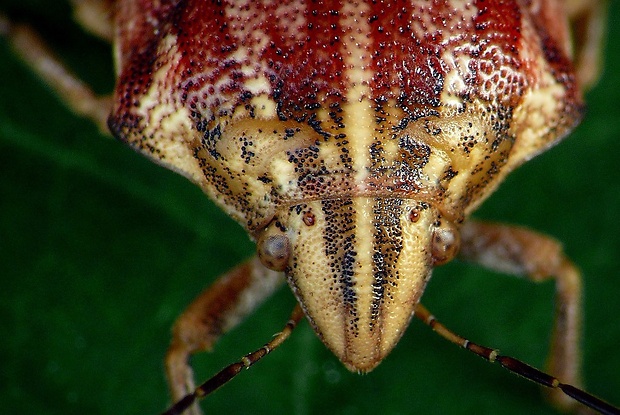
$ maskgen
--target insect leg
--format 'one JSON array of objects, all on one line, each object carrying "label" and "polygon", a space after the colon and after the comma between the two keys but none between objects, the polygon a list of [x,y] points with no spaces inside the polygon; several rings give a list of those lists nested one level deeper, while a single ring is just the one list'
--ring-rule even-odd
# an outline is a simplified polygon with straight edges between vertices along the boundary
[{"label": "insect leg", "polygon": [[528,365],[521,361],[512,357],[500,355],[498,350],[483,346],[470,341],[453,332],[438,321],[422,304],[417,304],[415,310],[415,316],[429,326],[437,333],[449,341],[458,345],[478,355],[491,362],[497,362],[506,369],[530,380],[534,382],[563,394],[574,403],[577,401],[582,403],[588,407],[606,415],[620,415],[620,410],[604,401],[572,385],[562,382],[557,378]]},{"label": "insect leg", "polygon": [[111,96],[100,97],[95,95],[91,89],[72,73],[64,65],[47,46],[42,38],[28,25],[11,23],[9,19],[0,14],[0,36],[6,37],[15,51],[30,68],[51,87],[54,91],[66,104],[72,111],[80,115],[91,119],[97,124],[102,132],[109,134],[107,120],[111,107]]},{"label": "insect leg", "polygon": [[[202,293],[184,312],[175,323],[173,330],[173,338],[166,359],[167,376],[173,400],[176,402],[195,392],[195,386],[192,370],[189,364],[189,358],[194,353],[211,349],[219,337],[233,328],[275,291],[284,281],[282,274],[265,268],[256,257],[254,257],[220,277],[216,282]],[[209,380],[209,384],[221,382],[215,386],[220,386],[228,380]],[[191,414],[200,414],[199,408],[194,404]],[[202,392],[197,392],[192,401]],[[214,379],[222,379],[217,374]]]},{"label": "insect leg", "polygon": [[602,45],[606,27],[606,1],[602,0],[567,0],[565,4],[571,25],[575,45],[573,62],[574,61],[578,79],[583,87],[587,89],[595,83],[600,73],[602,65]]},{"label": "insect leg", "polygon": [[[547,370],[565,381],[575,385],[581,385],[580,373],[581,307],[581,276],[577,269],[563,253],[559,243],[548,237],[523,228],[496,224],[487,224],[469,220],[461,229],[462,247],[459,254],[462,259],[478,263],[490,269],[515,275],[523,276],[537,283],[554,277],[556,284],[556,306],[554,328]],[[575,403],[560,392],[551,392],[550,399],[559,407],[569,407]]]},{"label": "insect leg", "polygon": [[72,0],[74,19],[81,24],[84,29],[104,40],[112,43],[113,33],[113,0]]},{"label": "insect leg", "polygon": [[247,369],[278,347],[288,338],[300,320],[304,317],[304,313],[299,305],[296,305],[292,313],[290,318],[282,331],[274,336],[273,339],[257,350],[244,356],[238,361],[227,366],[215,375],[199,386],[191,393],[185,396],[166,411],[162,415],[179,415],[196,403],[197,400],[206,396],[225,384],[237,375],[244,369]]}]

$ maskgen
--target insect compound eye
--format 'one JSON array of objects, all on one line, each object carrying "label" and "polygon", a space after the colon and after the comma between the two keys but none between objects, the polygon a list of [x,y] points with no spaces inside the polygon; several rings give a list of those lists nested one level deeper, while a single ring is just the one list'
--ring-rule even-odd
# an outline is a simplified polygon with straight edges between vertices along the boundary
[{"label": "insect compound eye", "polygon": [[288,264],[291,252],[291,248],[289,238],[279,229],[275,226],[269,225],[260,236],[257,243],[257,251],[259,259],[264,266],[275,271],[284,271]]},{"label": "insect compound eye", "polygon": [[450,222],[443,221],[440,225],[434,229],[432,239],[432,246],[431,251],[433,262],[435,266],[447,263],[455,257],[460,247],[460,234],[457,228]]}]

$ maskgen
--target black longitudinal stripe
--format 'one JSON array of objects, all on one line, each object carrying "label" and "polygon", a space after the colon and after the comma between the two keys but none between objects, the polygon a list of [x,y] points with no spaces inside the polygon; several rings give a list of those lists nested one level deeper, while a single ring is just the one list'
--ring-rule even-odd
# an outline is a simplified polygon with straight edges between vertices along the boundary
[{"label": "black longitudinal stripe", "polygon": [[345,327],[349,330],[353,330],[352,336],[357,334],[357,295],[355,291],[355,267],[357,260],[357,254],[355,246],[355,214],[352,199],[329,199],[322,201],[322,209],[325,216],[325,232],[323,236],[325,243],[325,253],[330,262],[331,274],[335,280],[333,285],[338,287],[341,295],[345,320]]},{"label": "black longitudinal stripe", "polygon": [[397,265],[399,256],[402,250],[402,230],[400,219],[402,212],[402,199],[394,199],[376,198],[374,203],[373,212],[375,218],[381,218],[374,223],[373,246],[373,281],[372,290],[373,296],[370,326],[371,330],[376,326],[380,326],[381,313],[384,305],[391,297],[390,291],[398,285],[398,269]]},{"label": "black longitudinal stripe", "polygon": [[357,296],[355,290],[356,281],[355,280],[355,266],[357,259],[357,254],[354,243],[355,239],[355,234],[351,234],[344,239],[342,261],[342,265],[340,281],[340,285],[342,290],[343,302],[345,309],[345,316],[350,317],[347,323],[347,327],[353,336],[357,336],[359,331],[357,323],[359,319],[357,307]]}]

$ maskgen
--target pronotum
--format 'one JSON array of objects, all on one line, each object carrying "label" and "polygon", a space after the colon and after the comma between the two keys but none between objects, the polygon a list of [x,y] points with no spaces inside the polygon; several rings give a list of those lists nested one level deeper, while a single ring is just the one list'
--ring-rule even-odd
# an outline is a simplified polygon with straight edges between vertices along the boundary
[{"label": "pronotum", "polygon": [[[442,129],[445,130],[446,128],[444,125],[443,129],[441,126],[437,126],[437,123],[433,124],[433,117],[438,117],[438,115],[433,113],[434,114],[429,114],[423,113],[424,111],[420,110],[421,111],[422,111],[420,114],[408,114],[409,118],[408,122],[413,122],[412,119],[419,120],[424,120],[426,124],[422,127],[424,128],[426,132],[431,131],[431,135],[439,135],[442,133]],[[424,159],[425,155],[424,154],[420,155],[418,150],[419,144],[419,142],[418,144],[414,138],[412,142],[407,141],[418,134],[424,135],[424,132],[418,132],[414,130],[416,129],[412,127],[414,131],[413,132],[409,131],[407,133],[404,138],[402,137],[398,137],[399,142],[398,140],[400,146],[410,148],[408,149],[414,148],[414,153],[415,151],[414,157],[418,157]],[[334,17],[339,23],[343,22],[341,20],[343,15],[346,16],[346,13],[338,14],[338,12],[332,7],[333,5],[329,7],[329,11],[327,14],[318,16],[321,17],[331,16]],[[350,303],[351,296],[355,297],[359,297],[362,295],[358,292],[354,293],[350,293],[342,296],[345,297],[345,303],[349,302]],[[351,132],[345,128],[344,128],[342,135],[344,136],[338,138],[343,141],[346,139],[346,135],[349,134],[349,137],[356,134],[353,132]],[[458,171],[454,169],[450,170],[445,170],[449,173],[455,177],[458,177],[459,173],[460,173],[462,177],[462,171]],[[408,212],[411,218],[418,215],[421,213],[415,208]],[[421,193],[423,193],[422,189],[418,188],[420,187],[419,183],[414,183],[416,188],[417,189],[413,190],[418,196],[418,198]],[[431,209],[432,209],[433,205],[433,203],[438,203],[432,198],[436,196],[434,196],[430,198],[433,200],[429,202],[430,199],[425,199],[423,204],[424,204],[428,203]],[[444,100],[445,96],[441,96],[440,99],[440,103],[441,105],[433,104],[432,104],[434,108],[440,108],[444,104],[445,104]],[[491,3],[491,6],[489,6],[493,12],[493,8],[499,9],[502,7],[509,7],[505,5],[500,6],[499,4]],[[370,24],[376,23],[374,22],[377,21],[381,22],[381,17],[380,15],[377,19],[373,20],[373,15],[372,15],[368,18],[371,19],[367,22]],[[325,132],[320,129],[321,128],[316,128],[316,125],[311,124],[313,123],[308,123],[314,130],[315,132],[320,133]],[[362,366],[365,364],[363,363],[360,364],[355,362],[354,366],[355,366],[359,369],[366,370],[369,368]],[[313,215],[305,215],[305,213],[303,219],[307,219],[312,222],[315,219],[310,219],[307,218],[312,218],[317,215],[311,214]],[[402,173],[404,172],[400,171],[395,173],[393,172],[392,173],[389,177],[397,177],[395,176],[401,177],[397,175],[400,174],[404,174]],[[437,257],[438,256],[436,252],[432,252],[433,261],[438,262]],[[355,166],[356,161],[359,165],[359,160],[354,157],[350,157],[353,162],[353,166]],[[324,329],[321,333],[324,338],[327,337],[326,331],[331,330],[329,329]],[[295,132],[291,132],[291,137],[286,137],[287,140],[292,139],[290,138],[295,139]],[[442,212],[442,216],[445,220],[445,218],[450,216],[451,214]],[[360,171],[373,170],[366,166],[362,168],[360,168]],[[422,213],[428,209],[426,206],[421,206],[421,209]],[[386,111],[388,114],[388,116],[384,117],[388,119],[388,121],[384,120],[381,122],[388,122],[389,125],[389,123],[389,111]],[[375,100],[375,104],[379,103],[387,105],[389,108],[389,105],[384,103],[379,100],[380,101]],[[359,175],[357,175],[361,177],[358,177],[355,179],[363,181],[365,178]],[[349,98],[345,103],[354,102],[356,101]],[[474,104],[472,104],[468,101],[467,101],[470,106],[475,106],[475,99],[471,101],[474,102]],[[414,107],[416,106],[421,104],[418,102],[414,102],[413,105]],[[356,338],[360,337],[360,338],[364,336],[355,334],[354,337]],[[433,80],[437,80],[439,79],[438,75],[437,77],[433,75]],[[262,178],[262,177],[258,179],[261,180],[259,179],[267,180],[271,180],[271,178]],[[453,220],[458,223],[459,228],[460,227],[460,223],[458,219]],[[424,161],[424,164],[428,164],[432,165],[432,163],[427,162],[429,161]],[[330,344],[332,348],[332,349],[337,348],[337,347],[332,344]],[[356,68],[353,64],[352,71],[360,68]],[[419,181],[420,179],[416,176],[415,180],[413,181]],[[383,207],[379,207],[381,208],[375,208],[374,211],[377,211],[377,209],[383,209]],[[252,97],[250,97],[246,95],[244,99],[248,99]],[[388,170],[393,169],[391,170],[395,170],[394,169],[393,165],[392,167],[388,168]],[[341,359],[346,361],[346,357],[345,359],[341,354]],[[479,7],[482,3],[476,5],[476,8],[477,6],[479,11]],[[466,97],[469,101],[472,98],[469,96]],[[257,227],[261,230],[263,225],[261,225]],[[271,267],[278,268],[278,266],[274,266],[272,263]],[[308,226],[310,226],[305,220],[304,223]],[[341,288],[341,290],[346,291],[346,286],[345,288]],[[345,114],[347,113],[347,109],[343,110]],[[509,160],[512,155],[508,156],[506,156]],[[406,130],[407,126],[406,124],[403,130]],[[419,150],[423,152],[427,150],[425,149]],[[347,26],[346,25],[342,25],[342,27],[346,28]],[[448,96],[449,99],[452,99],[454,97]],[[392,125],[392,129],[395,130],[394,125]],[[375,148],[373,151],[380,151]],[[432,69],[432,65],[428,65],[430,66],[428,67]],[[363,98],[359,101],[363,103]],[[253,155],[247,156],[247,153],[246,156],[251,158],[252,156]],[[415,221],[416,222],[420,219],[416,218]],[[346,262],[347,262],[346,258],[342,260]],[[315,321],[315,325],[320,324]],[[455,103],[451,101],[450,104],[455,104]],[[364,17],[363,13],[359,15]],[[499,114],[500,117],[505,114]],[[310,153],[311,152],[315,150],[310,149]],[[344,162],[345,166],[346,164],[346,160],[342,162]],[[487,171],[491,171],[493,169],[488,169]],[[303,297],[303,294],[297,294]],[[345,126],[346,128],[347,123],[345,121]],[[422,92],[421,94],[423,95],[426,93]],[[353,123],[349,120],[349,124]],[[284,134],[288,134],[287,130]],[[325,162],[325,160],[321,160],[321,162]],[[256,85],[251,86],[256,88]],[[408,107],[409,111],[413,107],[409,108]],[[425,176],[424,180],[428,179]],[[377,274],[378,273],[375,273],[375,279]],[[141,131],[141,135],[143,133],[142,129]],[[414,147],[409,147],[409,145],[411,145]],[[383,357],[383,355],[381,355],[381,360]],[[349,361],[349,365],[352,365],[352,362],[351,364]],[[131,16],[131,13],[127,14]],[[363,81],[362,83],[359,85],[363,85]],[[411,102],[410,104],[406,104],[411,106]],[[357,115],[360,112],[356,112]],[[381,115],[385,115],[383,112]],[[299,119],[295,121],[299,122]],[[217,158],[217,155],[213,157]],[[428,172],[424,172],[427,174],[428,176]],[[383,253],[385,257],[385,252],[383,252]],[[497,11],[502,11],[500,10],[494,10]],[[338,108],[336,107],[330,107],[333,108]],[[352,170],[355,171],[354,167]],[[258,119],[259,117],[260,119],[260,113],[259,115]],[[285,117],[286,119],[286,113],[285,115],[284,119]],[[423,216],[422,214],[422,220],[423,218],[424,214]],[[416,109],[417,112],[419,109]],[[360,123],[363,124],[363,121]],[[345,33],[346,35],[346,31],[345,29]],[[382,97],[382,99],[384,98],[386,97]],[[431,146],[431,148],[435,148],[433,147]],[[406,184],[410,184],[412,183],[408,183]],[[382,196],[380,197],[384,197],[386,196]],[[412,221],[413,222],[414,222],[413,218]],[[352,251],[348,251],[346,252],[350,252]],[[557,67],[556,69],[553,70],[557,70]],[[410,178],[413,177],[412,175]],[[351,75],[348,76],[351,77]],[[462,95],[461,98],[463,98]],[[572,105],[576,103],[571,104]],[[197,127],[200,128],[200,126]],[[323,157],[323,155],[320,156]],[[255,237],[257,237],[256,234]],[[308,307],[308,305],[305,306]],[[484,32],[484,27],[483,30]],[[168,46],[170,45],[165,45]],[[362,58],[361,56],[360,59]],[[256,94],[259,95],[261,94]],[[311,104],[314,105],[316,104]],[[263,108],[264,110],[264,105]],[[434,127],[435,129],[432,128]],[[437,131],[435,132],[432,131]],[[326,141],[327,143],[327,138]],[[358,150],[353,150],[356,151]],[[357,209],[360,210],[362,209]],[[349,295],[348,297],[346,296]],[[316,316],[315,319],[316,321]]]}]

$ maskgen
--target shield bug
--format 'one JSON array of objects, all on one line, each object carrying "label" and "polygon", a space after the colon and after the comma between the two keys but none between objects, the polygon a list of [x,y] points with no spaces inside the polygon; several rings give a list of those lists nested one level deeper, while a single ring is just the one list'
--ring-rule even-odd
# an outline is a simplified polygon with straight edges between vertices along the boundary
[{"label": "shield bug", "polygon": [[[559,139],[575,124],[582,109],[578,87],[569,59],[566,28],[555,20],[555,3],[476,3],[391,6],[376,10],[365,4],[307,6],[295,3],[274,10],[260,3],[223,5],[184,3],[159,5],[122,2],[116,14],[116,57],[120,75],[110,125],[115,135],[161,163],[190,177],[247,229],[258,244],[258,257],[228,274],[193,305],[179,322],[167,364],[175,397],[179,398],[193,390],[186,354],[210,345],[211,338],[226,330],[273,289],[279,277],[271,271],[284,271],[309,320],[326,345],[352,370],[369,371],[390,352],[414,312],[425,317],[425,310],[417,304],[432,267],[451,260],[462,244],[461,255],[493,268],[540,277],[559,271],[563,310],[578,313],[577,278],[553,242],[536,234],[510,227],[490,226],[464,220],[510,170]],[[573,341],[578,331],[571,315],[561,320],[560,343],[552,356],[562,379],[576,384]],[[256,360],[267,348],[242,360],[241,367]],[[235,375],[237,366],[230,366],[221,376]],[[525,366],[515,363],[517,373],[528,375]],[[491,351],[479,350],[487,359]],[[582,395],[593,406],[597,401]]]}]

